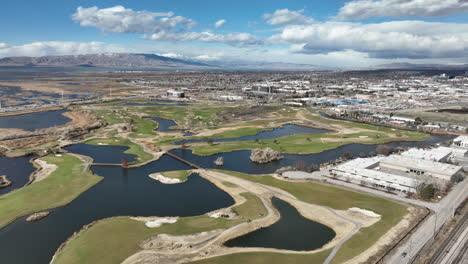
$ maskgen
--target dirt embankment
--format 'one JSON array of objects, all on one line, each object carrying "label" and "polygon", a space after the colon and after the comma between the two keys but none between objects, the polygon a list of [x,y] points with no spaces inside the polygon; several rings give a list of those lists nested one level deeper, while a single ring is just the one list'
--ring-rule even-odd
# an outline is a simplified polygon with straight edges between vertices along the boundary
[{"label": "dirt embankment", "polygon": [[84,134],[90,131],[90,130],[98,128],[104,125],[103,121],[93,114],[87,111],[71,111],[63,114],[71,119],[71,121],[64,125],[59,127],[46,128],[33,131],[26,131],[18,129],[0,129],[0,151],[4,151],[6,155],[9,151],[16,150],[24,150],[33,149],[37,147],[45,145],[52,142],[57,141],[59,137],[66,136]]}]

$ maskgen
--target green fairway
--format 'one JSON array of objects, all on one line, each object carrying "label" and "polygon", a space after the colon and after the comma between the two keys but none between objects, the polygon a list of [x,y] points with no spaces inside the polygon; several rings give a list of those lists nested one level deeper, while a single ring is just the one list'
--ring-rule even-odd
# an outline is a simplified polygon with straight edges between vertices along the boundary
[{"label": "green fairway", "polygon": [[83,164],[81,160],[71,155],[63,155],[61,158],[51,155],[46,157],[40,158],[48,163],[57,165],[59,167],[45,179],[41,181],[11,192],[4,195],[0,196],[0,227],[4,227],[17,218],[36,212],[65,205],[70,202],[82,193],[100,181],[102,177],[96,176],[87,171],[83,171]]},{"label": "green fairway", "polygon": [[382,198],[368,195],[335,187],[330,185],[312,182],[300,182],[296,183],[279,180],[269,175],[250,175],[236,172],[226,171],[220,171],[222,172],[252,181],[282,189],[292,194],[299,199],[311,203],[330,207],[339,210],[347,210],[348,208],[355,207],[370,210],[383,216],[380,221],[369,227],[363,228],[342,246],[333,260],[333,263],[341,263],[359,254],[371,246],[384,234],[392,227],[398,223],[407,213],[407,206]]},{"label": "green fairway", "polygon": [[142,249],[138,247],[138,243],[153,236],[160,234],[184,235],[219,229],[225,229],[245,221],[255,219],[260,217],[266,215],[266,210],[259,198],[249,193],[240,194],[246,198],[246,202],[234,207],[233,210],[239,214],[239,218],[231,220],[223,218],[212,218],[206,215],[180,218],[175,224],[164,224],[158,228],[149,228],[145,226],[144,222],[133,220],[127,217],[118,217],[107,219],[100,221],[91,227],[79,233],[77,237],[71,241],[57,257],[53,263],[79,264],[77,263],[92,263],[109,264],[120,263],[128,257]]},{"label": "green fairway", "polygon": [[155,130],[159,127],[158,123],[152,120],[149,120],[141,118],[132,118],[131,120],[131,124],[133,128],[133,133],[130,134],[130,137],[134,138],[147,137],[156,136]]},{"label": "green fairway", "polygon": [[[348,144],[356,143],[363,144],[380,144],[392,141],[417,141],[425,139],[427,136],[424,134],[408,134],[407,137],[397,137],[399,138],[389,137],[383,133],[364,132],[360,133],[340,135],[336,134],[300,134],[273,139],[249,141],[235,141],[217,142],[212,144],[204,143],[199,143],[193,144],[188,147],[193,150],[194,154],[201,155],[211,155],[224,152],[247,149],[264,148],[268,147],[283,153],[296,154],[312,154],[336,148]],[[369,140],[363,141],[361,137],[367,137]],[[331,139],[327,142],[323,142],[323,138]]]}]

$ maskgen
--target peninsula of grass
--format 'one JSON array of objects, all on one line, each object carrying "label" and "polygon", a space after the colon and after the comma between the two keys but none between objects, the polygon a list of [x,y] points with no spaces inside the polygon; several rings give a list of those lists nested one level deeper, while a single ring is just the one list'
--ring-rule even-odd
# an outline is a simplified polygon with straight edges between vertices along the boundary
[{"label": "peninsula of grass", "polygon": [[331,263],[342,263],[358,255],[377,242],[380,237],[381,237],[401,220],[408,212],[405,205],[382,198],[339,188],[326,184],[311,182],[299,182],[297,183],[279,180],[269,175],[252,175],[229,171],[218,170],[218,171],[252,181],[284,190],[290,193],[299,199],[307,202],[332,208],[338,210],[346,210],[352,207],[356,207],[372,211],[382,216],[381,220],[371,226],[365,228],[361,228],[351,239],[344,243]]},{"label": "peninsula of grass", "polygon": [[129,136],[133,138],[146,137],[156,136],[155,130],[159,127],[159,124],[155,121],[142,118],[132,118],[130,122],[133,128],[133,132]]},{"label": "peninsula of grass", "polygon": [[61,157],[51,155],[40,158],[50,164],[55,164],[58,168],[45,179],[41,181],[0,196],[0,227],[3,227],[20,217],[33,213],[56,207],[62,206],[69,203],[81,194],[99,182],[103,178],[92,174],[88,170],[84,170],[83,162],[78,158],[71,155],[64,155]]},{"label": "peninsula of grass", "polygon": [[160,174],[164,176],[164,177],[171,178],[179,179],[181,182],[185,182],[192,173],[190,170],[180,170],[176,171],[171,171],[161,172]]},{"label": "peninsula of grass", "polygon": [[426,139],[430,135],[409,132],[401,137],[391,137],[384,133],[370,132],[360,132],[362,133],[344,134],[300,134],[273,139],[244,141],[230,141],[211,143],[198,143],[190,145],[188,148],[192,149],[194,154],[201,155],[210,155],[238,150],[262,148],[270,148],[283,153],[294,154],[313,154],[336,148],[344,145],[356,143],[361,144],[381,144],[393,141],[418,141]]},{"label": "peninsula of grass", "polygon": [[260,199],[254,195],[249,193],[240,194],[246,198],[246,202],[233,207],[233,210],[239,214],[239,218],[230,220],[223,218],[212,218],[206,215],[179,218],[175,224],[164,224],[158,228],[150,228],[146,227],[144,222],[139,221],[126,217],[118,217],[101,220],[89,228],[80,232],[56,257],[53,263],[57,264],[62,263],[72,264],[85,263],[94,263],[107,264],[122,263],[125,259],[143,249],[138,246],[140,242],[159,234],[180,235],[186,235],[219,229],[226,229],[233,226],[248,220],[256,219],[266,215],[267,211]]},{"label": "peninsula of grass", "polygon": [[113,137],[115,138],[98,138],[89,140],[84,142],[85,144],[94,145],[100,145],[104,144],[106,145],[123,146],[127,146],[130,148],[124,152],[124,153],[136,155],[138,156],[138,160],[137,162],[133,162],[130,164],[144,163],[152,159],[153,159],[153,155],[149,154],[150,153],[145,152],[142,146],[135,143],[128,139],[117,137]]}]

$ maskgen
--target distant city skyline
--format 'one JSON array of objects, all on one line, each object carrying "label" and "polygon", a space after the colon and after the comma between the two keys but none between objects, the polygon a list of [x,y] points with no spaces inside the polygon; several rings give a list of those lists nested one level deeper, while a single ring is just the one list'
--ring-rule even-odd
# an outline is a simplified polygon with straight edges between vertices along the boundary
[{"label": "distant city skyline", "polygon": [[400,62],[421,63],[461,64],[468,63],[468,0],[387,0],[277,1],[214,1],[210,0],[196,1],[184,0],[162,1],[115,1],[107,0],[99,1],[21,0],[2,3],[0,10],[0,57],[62,55],[123,52],[134,53],[151,53],[175,58],[207,62],[219,61],[236,62],[273,62],[296,63],[348,68]]}]

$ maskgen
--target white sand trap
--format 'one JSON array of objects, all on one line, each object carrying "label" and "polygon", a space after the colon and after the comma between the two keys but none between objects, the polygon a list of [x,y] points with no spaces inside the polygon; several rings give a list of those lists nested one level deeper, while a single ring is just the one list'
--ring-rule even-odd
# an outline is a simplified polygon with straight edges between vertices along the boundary
[{"label": "white sand trap", "polygon": [[377,218],[381,217],[381,215],[377,214],[372,211],[359,208],[353,207],[354,208],[349,208],[348,210],[356,212],[358,212],[367,216]]},{"label": "white sand trap", "polygon": [[58,157],[62,157],[62,155],[61,154],[57,154],[54,156]]},{"label": "white sand trap", "polygon": [[167,223],[168,224],[172,224],[177,222],[177,219],[173,219],[163,218],[162,219],[158,219],[151,221],[146,222],[145,225],[150,228],[155,228],[159,227],[163,224]]},{"label": "white sand trap", "polygon": [[98,143],[98,145],[109,145],[106,143]]},{"label": "white sand trap", "polygon": [[218,213],[214,213],[209,216],[212,218],[220,218],[222,214],[221,212],[216,212]]},{"label": "white sand trap", "polygon": [[167,184],[176,184],[181,182],[181,180],[176,178],[171,178],[165,177],[159,173],[152,173],[154,174],[150,174],[149,177],[162,183]]}]

